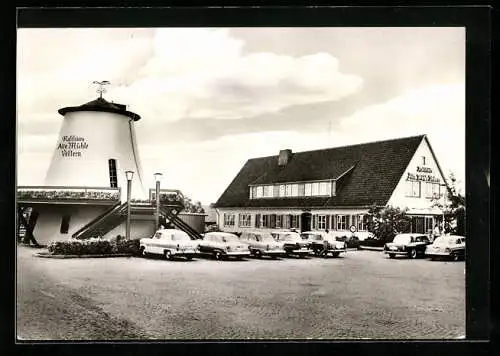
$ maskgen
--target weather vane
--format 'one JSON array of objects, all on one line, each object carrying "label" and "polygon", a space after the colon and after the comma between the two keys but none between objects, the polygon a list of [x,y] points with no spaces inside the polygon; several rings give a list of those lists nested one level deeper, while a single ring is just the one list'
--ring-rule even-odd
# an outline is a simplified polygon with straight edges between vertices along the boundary
[{"label": "weather vane", "polygon": [[102,81],[93,81],[93,85],[94,84],[100,85],[99,86],[96,91],[96,92],[100,94],[100,98],[102,98],[102,94],[106,92],[106,90],[104,86],[110,84],[110,82],[106,80]]}]

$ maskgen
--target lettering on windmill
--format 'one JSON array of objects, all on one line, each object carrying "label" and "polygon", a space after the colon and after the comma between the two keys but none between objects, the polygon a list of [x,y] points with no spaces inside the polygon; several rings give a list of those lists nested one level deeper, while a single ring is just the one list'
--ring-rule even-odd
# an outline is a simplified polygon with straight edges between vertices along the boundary
[{"label": "lettering on windmill", "polygon": [[69,136],[63,136],[61,142],[58,144],[57,149],[60,150],[62,157],[82,157],[82,150],[88,149],[88,143],[86,143],[84,138],[79,136],[71,135]]}]

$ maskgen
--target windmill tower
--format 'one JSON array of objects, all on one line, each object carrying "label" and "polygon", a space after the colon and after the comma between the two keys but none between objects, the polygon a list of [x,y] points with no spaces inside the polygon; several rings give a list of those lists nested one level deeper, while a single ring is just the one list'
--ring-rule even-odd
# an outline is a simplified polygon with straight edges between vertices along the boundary
[{"label": "windmill tower", "polygon": [[[125,172],[129,170],[135,172],[132,184],[131,197],[141,199],[147,196],[143,183],[143,178],[136,138],[134,123],[141,119],[139,115],[127,110],[126,105],[108,102],[102,96],[109,81],[93,82],[98,85],[97,92],[100,94],[98,98],[79,106],[65,107],[57,110],[64,118],[57,142],[45,180],[45,186],[112,187],[126,187],[126,177]],[[126,189],[121,189],[121,200],[126,201]]]}]

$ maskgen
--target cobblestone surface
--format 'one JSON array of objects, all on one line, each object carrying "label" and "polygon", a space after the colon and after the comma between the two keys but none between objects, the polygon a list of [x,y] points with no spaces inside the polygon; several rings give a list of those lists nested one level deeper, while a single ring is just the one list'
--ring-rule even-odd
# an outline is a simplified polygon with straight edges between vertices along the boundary
[{"label": "cobblestone surface", "polygon": [[427,260],[388,259],[377,251],[349,251],[344,257],[324,259],[320,258],[267,260],[219,261],[200,259],[189,261],[168,261],[152,258],[73,259],[55,260],[34,257],[32,250],[19,247],[17,262],[18,281],[17,296],[17,332],[19,338],[32,340],[49,339],[93,340],[102,339],[351,339],[365,338],[386,339],[414,338],[423,339],[457,338],[465,333],[465,287],[464,262],[434,262]]}]

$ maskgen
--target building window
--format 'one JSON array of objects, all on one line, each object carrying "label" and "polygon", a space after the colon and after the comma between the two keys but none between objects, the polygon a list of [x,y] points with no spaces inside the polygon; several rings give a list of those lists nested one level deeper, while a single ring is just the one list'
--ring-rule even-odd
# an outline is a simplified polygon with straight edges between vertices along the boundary
[{"label": "building window", "polygon": [[270,215],[262,215],[262,227],[265,228],[269,228],[270,226]]},{"label": "building window", "polygon": [[319,195],[330,195],[331,193],[331,186],[330,182],[320,182],[319,187]]},{"label": "building window", "polygon": [[263,196],[263,190],[264,192],[263,186],[257,186],[256,189],[256,198],[262,198]]},{"label": "building window", "polygon": [[276,215],[276,222],[275,227],[278,228],[282,228],[283,226],[283,216],[281,215]]},{"label": "building window", "polygon": [[291,215],[290,218],[290,228],[299,228],[299,215]]},{"label": "building window", "polygon": [[325,228],[326,230],[326,215],[318,215],[318,229],[324,230]]},{"label": "building window", "polygon": [[286,189],[285,193],[286,197],[291,197],[292,195],[292,185],[290,184],[288,184],[284,187],[286,187]]},{"label": "building window", "polygon": [[347,216],[345,215],[337,215],[337,230],[347,230]]},{"label": "building window", "polygon": [[299,188],[298,184],[292,184],[291,187],[291,194],[293,197],[297,197],[299,194]]},{"label": "building window", "polygon": [[366,229],[365,215],[357,215],[356,218],[356,226],[358,231],[365,231]]},{"label": "building window", "polygon": [[285,197],[285,185],[279,185],[279,197]]},{"label": "building window", "polygon": [[251,227],[251,215],[249,214],[239,214],[239,227]]},{"label": "building window", "polygon": [[406,196],[411,197],[420,197],[420,181],[412,180],[408,180],[406,181],[407,187],[406,192]]},{"label": "building window", "polygon": [[227,227],[234,227],[235,223],[235,216],[234,214],[230,214],[224,213],[224,226]]},{"label": "building window", "polygon": [[425,166],[426,164],[426,157],[424,156],[422,156],[422,165]]},{"label": "building window", "polygon": [[312,196],[312,183],[305,183],[304,186],[304,195],[307,196]]},{"label": "building window", "polygon": [[304,184],[297,184],[297,188],[298,192],[297,196],[302,196],[306,195],[304,193]]},{"label": "building window", "polygon": [[313,182],[312,185],[312,195],[315,196],[319,195],[319,182]]},{"label": "building window", "polygon": [[108,162],[109,169],[110,185],[113,188],[117,188],[118,186],[117,172],[116,165],[116,160],[114,159],[109,159]]},{"label": "building window", "polygon": [[425,217],[425,223],[424,221],[425,228],[424,232],[427,233],[432,233],[433,227],[433,218],[431,217]]},{"label": "building window", "polygon": [[63,234],[67,234],[69,229],[69,224],[71,216],[69,215],[64,215],[62,218],[60,229],[60,233]]},{"label": "building window", "polygon": [[272,197],[273,195],[273,186],[271,185],[267,185],[263,187],[263,197]]}]

